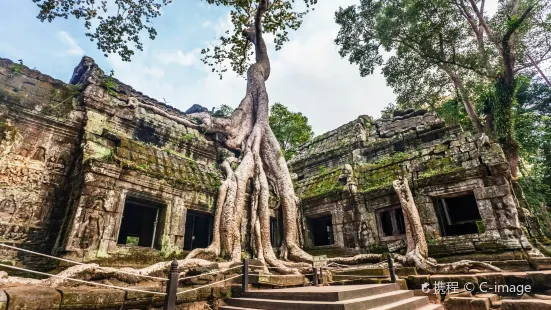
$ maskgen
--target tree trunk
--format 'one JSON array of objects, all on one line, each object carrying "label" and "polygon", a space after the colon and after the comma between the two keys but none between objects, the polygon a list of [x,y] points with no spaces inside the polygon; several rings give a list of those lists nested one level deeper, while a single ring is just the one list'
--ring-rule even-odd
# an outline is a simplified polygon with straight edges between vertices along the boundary
[{"label": "tree trunk", "polygon": [[393,181],[393,187],[399,198],[404,216],[406,229],[407,247],[405,256],[394,254],[395,259],[404,265],[412,265],[423,272],[431,274],[439,273],[443,274],[456,273],[471,273],[483,271],[500,271],[500,269],[487,263],[465,260],[447,264],[439,264],[433,259],[428,257],[428,249],[420,217],[411,192],[409,186],[407,179]]},{"label": "tree trunk", "polygon": [[443,69],[448,75],[458,90],[464,105],[466,111],[468,116],[471,121],[476,132],[480,133],[484,133],[484,128],[475,110],[467,90],[464,86],[461,78],[446,65],[443,65]]},{"label": "tree trunk", "polygon": [[250,207],[251,242],[250,246],[254,255],[263,262],[274,267],[281,273],[297,273],[297,269],[286,267],[291,265],[276,258],[270,241],[269,210],[268,202],[271,188],[275,188],[283,213],[284,240],[281,249],[282,259],[303,262],[311,262],[313,258],[299,247],[298,217],[297,200],[286,161],[280,150],[280,146],[269,125],[268,118],[269,111],[268,96],[265,85],[270,73],[270,64],[265,43],[263,39],[261,21],[267,7],[267,0],[260,0],[257,11],[254,28],[245,29],[242,34],[255,45],[256,61],[247,71],[247,89],[245,97],[230,118],[215,118],[207,113],[200,113],[189,116],[201,118],[203,128],[210,133],[222,133],[228,138],[226,142],[227,147],[241,150],[242,156],[236,169],[232,171],[228,161],[239,161],[233,158],[225,160],[223,166],[227,176],[219,190],[214,228],[213,243],[206,249],[198,249],[191,252],[187,258],[210,256],[222,256],[232,261],[241,261],[242,248],[241,223],[245,211],[248,207],[246,200],[247,183],[252,180],[253,189]]}]

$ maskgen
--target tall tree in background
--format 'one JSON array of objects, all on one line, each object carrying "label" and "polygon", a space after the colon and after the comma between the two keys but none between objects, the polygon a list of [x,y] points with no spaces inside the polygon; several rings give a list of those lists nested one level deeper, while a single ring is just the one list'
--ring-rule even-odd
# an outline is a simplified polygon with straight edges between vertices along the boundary
[{"label": "tall tree in background", "polygon": [[313,132],[311,127],[308,123],[308,118],[303,115],[299,112],[291,112],[283,105],[279,103],[275,103],[270,110],[269,122],[272,130],[282,149],[286,160],[290,160],[295,154],[298,146],[311,140],[313,136]]},{"label": "tall tree in background", "polygon": [[[511,112],[514,101],[517,77],[521,74],[530,74],[542,62],[551,57],[551,2],[540,0],[514,0],[500,1],[497,13],[491,18],[485,16],[485,0],[361,0],[360,4],[339,9],[336,13],[336,21],[341,28],[335,41],[340,47],[341,56],[348,57],[351,63],[358,64],[362,76],[372,74],[376,66],[381,66],[388,83],[398,95],[398,104],[402,106],[416,106],[428,104],[433,107],[454,96],[461,101],[474,130],[478,132],[486,132],[501,143],[509,160],[512,178],[516,180],[518,173],[518,143],[515,138]],[[475,106],[473,90],[475,85],[491,85],[491,96],[487,96],[486,104],[483,108],[485,119],[481,118]],[[383,59],[382,51],[395,52],[387,60]]]}]

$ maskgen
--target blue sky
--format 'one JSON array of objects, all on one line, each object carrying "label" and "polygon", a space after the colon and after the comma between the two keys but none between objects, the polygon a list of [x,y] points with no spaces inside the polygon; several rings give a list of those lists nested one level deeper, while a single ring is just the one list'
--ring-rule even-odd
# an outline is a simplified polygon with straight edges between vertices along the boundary
[{"label": "blue sky", "polygon": [[[144,39],[144,52],[137,51],[130,63],[123,62],[117,55],[104,56],[89,39],[84,36],[85,30],[82,21],[72,19],[41,23],[36,17],[39,8],[30,0],[1,0],[0,27],[3,31],[0,43],[0,57],[16,60],[22,59],[25,65],[64,81],[69,80],[75,67],[83,55],[91,56],[104,71],[115,70],[115,77],[147,95],[183,110],[196,103],[209,108],[223,104],[236,107],[243,96],[246,84],[245,80],[232,73],[228,74],[221,80],[200,61],[200,49],[215,41],[230,25],[228,12],[224,8],[208,5],[203,1],[175,0],[173,4],[163,9],[163,15],[154,21],[158,34],[156,40]],[[334,13],[338,7],[356,3],[355,0],[319,1],[315,11],[308,15],[301,29],[291,35],[291,41],[286,44],[281,51],[274,51],[271,45],[272,74],[267,84],[271,103],[279,102],[307,116],[317,135],[333,129],[364,114],[378,117],[381,109],[395,99],[391,89],[387,87],[383,77],[377,74],[364,78],[360,77],[356,66],[350,65],[346,59],[341,59],[333,42],[338,29],[333,19]]]}]

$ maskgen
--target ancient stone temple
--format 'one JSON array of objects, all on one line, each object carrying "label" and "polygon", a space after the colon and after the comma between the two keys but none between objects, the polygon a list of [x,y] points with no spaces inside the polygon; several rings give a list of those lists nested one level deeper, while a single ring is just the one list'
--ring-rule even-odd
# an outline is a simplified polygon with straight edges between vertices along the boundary
[{"label": "ancient stone temple", "polygon": [[[112,264],[143,265],[196,248],[206,247],[211,241],[214,206],[221,175],[216,163],[229,151],[221,145],[223,137],[206,135],[177,123],[172,119],[186,114],[157,101],[106,75],[90,58],[84,57],[67,84],[5,59],[0,59],[0,242],[37,251],[84,261],[109,260]],[[352,253],[365,252],[400,251],[403,247],[404,217],[390,182],[399,177],[406,177],[411,185],[429,243],[430,254],[436,256],[491,250],[501,251],[531,248],[526,236],[533,237],[537,230],[529,220],[529,213],[519,206],[524,199],[514,192],[508,178],[508,166],[500,146],[466,134],[458,127],[448,127],[432,113],[421,111],[404,111],[389,119],[373,120],[366,115],[318,137],[302,147],[290,164],[301,203],[303,246],[309,250],[327,252],[333,249]],[[49,263],[36,256],[0,248],[0,261],[47,268]],[[274,202],[271,222],[272,244],[277,247],[281,239],[281,215]]]},{"label": "ancient stone temple", "polygon": [[[508,177],[508,164],[501,148],[484,137],[477,138],[463,132],[459,126],[448,127],[432,112],[407,110],[394,112],[393,117],[374,120],[368,116],[362,116],[351,122],[316,138],[302,147],[290,163],[296,178],[296,190],[301,199],[302,215],[305,234],[304,246],[313,250],[320,249],[319,253],[333,249],[346,249],[350,252],[376,253],[386,251],[398,251],[405,247],[404,238],[405,229],[404,218],[398,198],[392,187],[392,181],[400,177],[407,178],[411,186],[429,246],[429,255],[436,257],[485,251],[530,250],[531,246],[522,228],[521,222],[526,223],[529,211],[519,206],[519,201],[525,202],[523,198],[514,192]],[[538,229],[532,229],[529,234],[539,234]]]}]

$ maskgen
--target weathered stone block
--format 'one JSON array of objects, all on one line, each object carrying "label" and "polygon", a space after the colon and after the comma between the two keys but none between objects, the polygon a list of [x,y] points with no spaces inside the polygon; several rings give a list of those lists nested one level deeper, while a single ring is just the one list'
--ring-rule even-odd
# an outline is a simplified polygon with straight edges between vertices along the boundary
[{"label": "weathered stone block", "polygon": [[5,310],[7,306],[8,300],[6,293],[2,290],[0,290],[0,310]]},{"label": "weathered stone block", "polygon": [[430,289],[427,294],[420,289],[415,289],[414,291],[413,289],[414,296],[424,296],[428,297],[430,303],[436,304],[440,304],[442,300],[441,294],[440,293],[436,293],[434,289]]},{"label": "weathered stone block", "polygon": [[491,198],[500,197],[510,194],[509,187],[506,185],[502,185],[500,186],[493,186],[481,188],[474,189],[473,192],[474,194],[476,199],[487,199]]},{"label": "weathered stone block", "polygon": [[[127,291],[126,296],[124,303],[124,308],[129,309],[137,309],[161,306],[164,302],[164,296],[162,295],[131,291]],[[162,289],[156,288],[140,287],[140,289],[151,291],[164,292]]]},{"label": "weathered stone block", "polygon": [[529,299],[524,300],[502,300],[502,310],[547,310],[551,309],[551,301],[549,300]]},{"label": "weathered stone block", "polygon": [[60,288],[59,291],[62,295],[62,301],[59,309],[119,309],[124,304],[126,292],[121,290],[111,289],[83,288]]},{"label": "weathered stone block", "polygon": [[412,275],[405,278],[407,283],[408,288],[413,289],[421,289],[423,284],[428,283],[431,285],[429,275]]},{"label": "weathered stone block", "polygon": [[490,310],[490,303],[489,299],[476,298],[470,297],[451,297],[446,300],[444,304],[446,310]]},{"label": "weathered stone block", "polygon": [[534,257],[530,259],[531,264],[538,270],[551,270],[551,258],[549,257]]},{"label": "weathered stone block", "polygon": [[32,286],[27,286],[23,287],[14,287],[5,289],[5,292],[8,297],[9,302],[8,305],[7,310],[31,309],[59,309],[61,301],[61,295],[55,288]]}]

